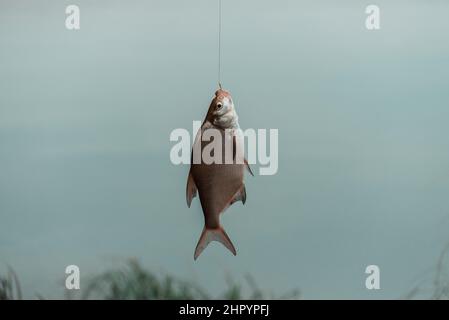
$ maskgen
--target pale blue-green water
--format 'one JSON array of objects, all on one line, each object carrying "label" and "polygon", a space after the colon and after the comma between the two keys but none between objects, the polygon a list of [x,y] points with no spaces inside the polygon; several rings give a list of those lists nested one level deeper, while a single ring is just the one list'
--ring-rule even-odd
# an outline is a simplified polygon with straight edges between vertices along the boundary
[{"label": "pale blue-green water", "polygon": [[[222,292],[227,273],[240,281],[246,273],[252,274],[262,288],[279,293],[300,287],[304,298],[398,298],[429,273],[449,237],[449,41],[449,3],[445,1],[375,1],[381,10],[381,30],[369,31],[365,29],[365,1],[249,1],[223,0],[222,83],[233,95],[242,128],[279,128],[279,170],[276,176],[247,177],[247,205],[237,203],[223,217],[223,224],[239,252],[235,258],[218,243],[212,243],[195,263],[193,253],[204,220],[197,199],[189,210],[185,202],[185,186],[188,167],[171,165],[169,133],[175,128],[191,128],[193,120],[202,120],[217,84],[217,1],[111,1],[1,0],[0,5],[0,264],[13,266],[20,277],[27,296],[61,297],[65,266],[76,263],[84,277],[118,265],[126,258],[137,257],[145,266],[195,280],[212,293]],[[75,3],[81,8],[81,30],[68,32],[65,27],[65,6]],[[376,263],[381,268],[381,291],[365,290],[365,266]]]}]

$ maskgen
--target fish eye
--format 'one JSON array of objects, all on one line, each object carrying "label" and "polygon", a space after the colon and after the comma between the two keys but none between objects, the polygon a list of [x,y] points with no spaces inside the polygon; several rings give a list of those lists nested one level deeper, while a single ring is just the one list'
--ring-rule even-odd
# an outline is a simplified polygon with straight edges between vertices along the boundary
[{"label": "fish eye", "polygon": [[217,110],[220,110],[222,107],[223,106],[221,102],[219,102],[219,104],[218,102],[216,106]]}]

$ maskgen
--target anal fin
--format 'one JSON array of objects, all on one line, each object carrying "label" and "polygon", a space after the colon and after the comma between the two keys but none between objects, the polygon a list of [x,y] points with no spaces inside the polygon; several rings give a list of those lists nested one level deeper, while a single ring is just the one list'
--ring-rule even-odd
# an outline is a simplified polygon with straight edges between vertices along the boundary
[{"label": "anal fin", "polygon": [[241,200],[244,205],[246,201],[246,189],[244,184],[243,184],[239,191],[235,194],[232,200],[231,200],[229,205],[231,205],[236,202]]}]

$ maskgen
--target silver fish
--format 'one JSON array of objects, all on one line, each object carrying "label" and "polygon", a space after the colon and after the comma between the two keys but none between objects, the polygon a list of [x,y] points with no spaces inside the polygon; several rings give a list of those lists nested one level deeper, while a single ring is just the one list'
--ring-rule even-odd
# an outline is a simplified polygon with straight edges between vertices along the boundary
[{"label": "silver fish", "polygon": [[[195,140],[192,151],[192,161],[187,181],[186,196],[188,208],[190,207],[192,200],[198,193],[203,211],[205,224],[194,253],[194,260],[198,257],[211,241],[219,241],[236,256],[236,249],[220,223],[220,216],[229,206],[238,201],[245,204],[246,198],[246,190],[243,180],[245,167],[252,173],[247,161],[242,157],[243,161],[237,161],[236,155],[243,154],[242,145],[239,141],[237,133],[239,129],[238,118],[230,93],[222,89],[215,91],[215,96],[211,102],[208,112]],[[206,146],[214,141],[203,141],[202,137],[209,129],[214,129],[220,134],[223,157],[221,163],[205,163],[202,158],[197,164],[193,160],[195,150],[203,151]],[[230,139],[232,148],[232,163],[225,162],[230,150],[225,147]]]}]

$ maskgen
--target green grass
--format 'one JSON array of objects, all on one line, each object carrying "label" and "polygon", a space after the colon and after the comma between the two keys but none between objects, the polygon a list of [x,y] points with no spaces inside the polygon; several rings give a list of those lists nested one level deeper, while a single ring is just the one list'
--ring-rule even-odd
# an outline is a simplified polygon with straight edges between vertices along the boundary
[{"label": "green grass", "polygon": [[12,269],[13,268],[8,268],[8,273],[4,276],[0,276],[0,300],[21,300],[22,296],[20,284],[18,278],[16,274]]},{"label": "green grass", "polygon": [[[130,260],[124,265],[90,277],[80,291],[65,291],[65,299],[91,299],[138,300],[173,299],[181,300],[200,299],[227,299],[231,300],[250,299],[300,299],[300,292],[296,289],[279,295],[260,289],[254,278],[248,275],[240,282],[228,277],[223,292],[217,295],[213,295],[193,281],[181,279],[172,275],[156,273],[144,268],[135,260]],[[449,299],[449,243],[443,251],[433,272],[427,274],[426,278],[400,299],[424,299],[445,300]],[[19,280],[13,269],[8,267],[6,274],[0,277],[0,300],[18,300],[23,299]],[[40,294],[36,298],[45,299]]]},{"label": "green grass", "polygon": [[[155,300],[159,299],[163,300],[168,299],[186,300],[205,299],[228,299],[232,300],[243,299],[296,299],[300,297],[299,290],[293,290],[278,296],[272,293],[266,292],[260,289],[255,280],[250,276],[246,276],[243,282],[237,282],[231,279],[227,279],[224,291],[218,295],[212,295],[195,282],[178,278],[174,276],[166,274],[157,274],[144,268],[135,260],[129,260],[125,265],[90,277],[80,291],[65,290],[65,299],[101,299],[124,300]],[[22,295],[18,278],[10,268],[6,277],[0,277],[0,299],[21,299]],[[45,299],[40,294],[38,298]]]},{"label": "green grass", "polygon": [[449,242],[445,247],[440,255],[433,273],[428,276],[430,276],[421,281],[411,290],[405,296],[406,299],[422,299],[445,300],[449,300]]},{"label": "green grass", "polygon": [[82,292],[81,299],[138,299],[142,300],[153,299],[258,299],[278,298],[289,299],[299,298],[299,290],[294,290],[278,297],[272,294],[268,294],[259,289],[252,277],[247,276],[244,283],[237,283],[231,280],[227,280],[227,286],[222,294],[217,296],[213,296],[200,286],[194,282],[185,280],[169,275],[157,275],[149,270],[145,270],[136,260],[130,260],[124,267],[105,272],[92,278],[89,282],[87,288]]}]

